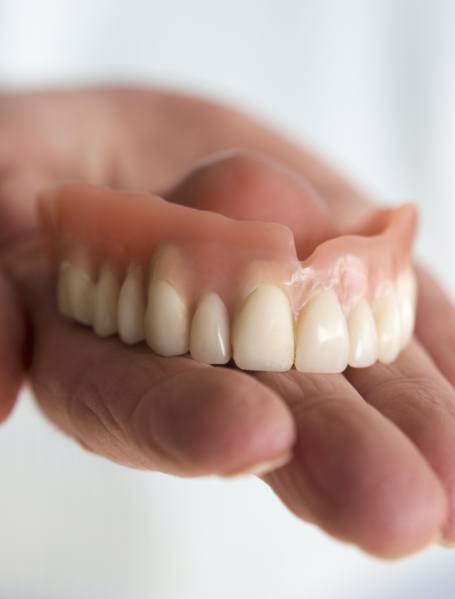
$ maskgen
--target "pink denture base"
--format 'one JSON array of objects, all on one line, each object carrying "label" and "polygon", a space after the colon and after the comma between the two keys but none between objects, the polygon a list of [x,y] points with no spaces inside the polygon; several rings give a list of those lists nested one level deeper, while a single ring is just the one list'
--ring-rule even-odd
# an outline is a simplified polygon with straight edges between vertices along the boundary
[{"label": "pink denture base", "polygon": [[337,292],[343,309],[348,312],[361,295],[372,301],[383,280],[394,280],[399,273],[410,265],[412,245],[416,227],[416,210],[411,203],[398,208],[377,211],[365,225],[353,235],[336,237],[323,242],[308,256],[298,256],[292,230],[278,223],[237,220],[215,213],[171,203],[153,194],[117,191],[83,184],[66,184],[43,194],[41,198],[42,215],[54,258],[61,260],[82,254],[89,257],[94,269],[106,262],[124,270],[131,263],[153,270],[153,275],[168,280],[192,303],[206,292],[219,293],[231,313],[247,292],[262,282],[278,285],[285,291],[296,314],[317,288],[332,288]]}]

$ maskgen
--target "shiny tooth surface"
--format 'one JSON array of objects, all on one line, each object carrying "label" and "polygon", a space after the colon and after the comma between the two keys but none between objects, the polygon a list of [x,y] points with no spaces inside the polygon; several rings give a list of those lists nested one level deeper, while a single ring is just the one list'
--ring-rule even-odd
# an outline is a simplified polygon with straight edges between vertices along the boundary
[{"label": "shiny tooth surface", "polygon": [[70,263],[66,261],[61,263],[59,269],[57,283],[57,303],[60,313],[68,317],[72,317],[72,313],[71,306],[69,285],[70,271]]},{"label": "shiny tooth surface", "polygon": [[106,265],[101,268],[98,280],[95,286],[93,313],[93,328],[97,335],[104,337],[117,333],[117,312],[120,288],[119,279],[115,269],[108,265]]},{"label": "shiny tooth surface", "polygon": [[94,284],[87,270],[78,264],[69,264],[67,276],[67,286],[71,317],[82,324],[88,325],[92,324],[94,288]]},{"label": "shiny tooth surface", "polygon": [[190,351],[191,355],[195,360],[209,364],[226,364],[230,359],[231,354],[230,345],[229,319],[227,309],[220,297],[214,293],[208,293],[200,301],[193,317],[191,326],[190,343]]},{"label": "shiny tooth surface", "polygon": [[126,344],[134,344],[144,340],[144,327],[145,297],[142,272],[141,268],[136,265],[131,265],[128,270],[126,277],[122,285],[119,293],[117,313],[117,323],[119,336]]},{"label": "shiny tooth surface", "polygon": [[245,300],[234,320],[232,335],[233,355],[236,365],[240,368],[248,370],[265,371],[288,371],[292,366],[294,354],[293,318],[289,302],[283,291],[278,287],[271,285],[261,285],[252,292]]},{"label": "shiny tooth surface", "polygon": [[387,282],[383,287],[375,303],[374,313],[378,336],[378,358],[380,362],[387,364],[393,362],[397,357],[400,351],[401,337],[401,324],[400,311],[397,292],[395,287],[392,282]]},{"label": "shiny tooth surface", "polygon": [[369,366],[376,362],[378,355],[378,340],[375,322],[372,311],[368,302],[365,298],[362,298],[353,309],[350,314],[348,320],[348,327],[350,343],[350,349],[348,362],[350,366],[359,368]]},{"label": "shiny tooth surface", "polygon": [[349,338],[346,320],[336,294],[333,290],[324,290],[313,296],[303,308],[298,318],[296,333],[296,354],[295,365],[298,371],[317,373],[340,373],[347,367],[349,352]]},{"label": "shiny tooth surface", "polygon": [[416,313],[417,293],[417,283],[415,275],[411,268],[401,272],[397,279],[397,290],[399,307],[401,322],[401,349],[406,346],[412,337],[414,329]]},{"label": "shiny tooth surface", "polygon": [[189,343],[189,330],[190,326],[188,308],[184,299],[170,283],[165,280],[157,279],[152,279],[148,292],[148,299],[145,322],[146,341],[155,353],[164,356],[174,356],[184,354],[188,351]]}]

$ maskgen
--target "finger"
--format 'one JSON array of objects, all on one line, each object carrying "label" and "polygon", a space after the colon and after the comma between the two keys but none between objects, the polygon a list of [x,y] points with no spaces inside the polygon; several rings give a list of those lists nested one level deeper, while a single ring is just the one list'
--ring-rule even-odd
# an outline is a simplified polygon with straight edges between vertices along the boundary
[{"label": "finger", "polygon": [[455,309],[447,294],[433,276],[423,268],[418,268],[417,272],[419,283],[419,295],[416,328],[416,333],[419,339],[431,356],[435,363],[451,384],[455,387]]},{"label": "finger", "polygon": [[440,479],[445,489],[448,500],[447,518],[442,531],[442,538],[449,542],[455,540],[455,463],[453,457],[455,453],[455,391],[440,373],[421,346],[415,340],[393,365],[378,364],[368,369],[351,370],[347,371],[347,377],[367,402],[396,424],[409,438],[421,452]]},{"label": "finger", "polygon": [[412,443],[392,424],[367,405],[342,375],[304,375],[295,371],[283,374],[263,374],[258,377],[285,398],[295,418],[297,429],[297,437],[292,461],[280,469],[267,475],[266,479],[287,506],[299,516],[316,524],[335,537],[353,543],[373,554],[385,557],[393,557],[412,552],[433,541],[440,531],[446,516],[445,496],[440,482]]},{"label": "finger", "polygon": [[0,273],[0,422],[4,421],[10,413],[16,400],[23,379],[24,363],[25,329],[24,317],[20,305],[19,299],[11,283],[4,273]]},{"label": "finger", "polygon": [[114,339],[98,339],[91,331],[70,323],[56,314],[49,278],[44,271],[35,267],[26,280],[26,292],[35,333],[34,356],[30,375],[37,398],[44,412],[65,431],[77,439],[88,449],[121,463],[136,467],[163,471],[181,475],[223,474],[228,475],[242,471],[267,467],[269,462],[288,459],[294,440],[294,425],[288,409],[277,395],[260,383],[243,373],[229,369],[204,366],[186,358],[162,358],[155,356],[145,346],[129,347]]}]

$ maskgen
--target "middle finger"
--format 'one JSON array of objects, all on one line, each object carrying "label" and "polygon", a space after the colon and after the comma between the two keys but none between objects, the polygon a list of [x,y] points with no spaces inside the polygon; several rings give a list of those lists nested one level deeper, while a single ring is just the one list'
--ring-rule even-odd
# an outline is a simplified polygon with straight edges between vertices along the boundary
[{"label": "middle finger", "polygon": [[333,536],[358,545],[371,553],[383,556],[395,556],[413,551],[433,540],[439,532],[446,515],[445,497],[441,484],[417,449],[398,428],[367,404],[342,375],[306,375],[294,370],[286,373],[259,373],[259,378],[285,399],[296,421],[297,438],[292,461],[266,478],[287,506],[297,515],[318,525]]},{"label": "middle finger", "polygon": [[391,365],[377,364],[368,369],[349,369],[345,375],[367,402],[400,428],[417,447],[439,477],[448,496],[448,516],[443,533],[444,541],[453,542],[455,538],[455,391],[442,375],[417,341],[413,341],[406,351]]}]

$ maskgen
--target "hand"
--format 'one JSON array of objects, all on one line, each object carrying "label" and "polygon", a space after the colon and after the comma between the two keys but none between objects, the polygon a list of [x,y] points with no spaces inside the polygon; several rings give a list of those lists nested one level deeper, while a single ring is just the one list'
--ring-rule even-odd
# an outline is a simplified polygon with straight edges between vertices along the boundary
[{"label": "hand", "polygon": [[[69,324],[55,313],[50,277],[38,254],[31,256],[10,240],[8,263],[31,319],[34,338],[30,375],[39,403],[50,418],[89,449],[125,464],[187,475],[217,473],[226,475],[273,459],[293,448],[293,460],[264,478],[292,511],[334,535],[377,555],[392,556],[408,553],[435,539],[455,541],[455,465],[452,459],[455,447],[455,368],[452,364],[455,333],[455,312],[443,292],[427,274],[421,274],[417,337],[394,365],[347,372],[345,376],[305,375],[297,372],[251,375],[232,369],[201,366],[186,358],[161,359],[143,348],[128,348],[114,340],[99,340],[88,331]],[[200,156],[232,146],[262,152],[304,175],[320,194],[341,231],[348,229],[351,222],[369,209],[366,199],[335,173],[307,153],[240,114],[196,100],[151,91],[98,91],[40,96],[4,97],[0,102],[1,172],[2,239],[13,239],[33,228],[33,198],[37,187],[48,181],[76,177],[123,186],[167,191]],[[241,155],[227,162],[207,166],[208,173],[219,167],[240,172],[238,192],[255,195],[262,192],[270,174],[250,156]],[[219,192],[219,179],[214,176],[207,193]],[[285,176],[276,183],[289,192]],[[182,185],[168,194],[178,197]],[[197,184],[187,193],[200,193]]]}]

